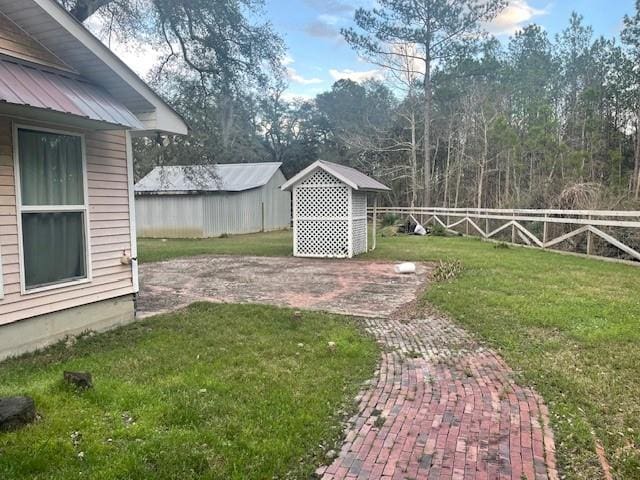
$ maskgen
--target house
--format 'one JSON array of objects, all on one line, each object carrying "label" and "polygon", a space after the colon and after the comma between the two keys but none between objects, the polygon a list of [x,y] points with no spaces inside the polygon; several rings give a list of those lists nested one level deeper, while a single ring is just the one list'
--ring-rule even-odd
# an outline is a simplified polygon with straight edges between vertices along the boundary
[{"label": "house", "polygon": [[320,257],[349,258],[367,251],[368,247],[367,214],[367,193],[387,192],[389,188],[355,169],[335,163],[319,160],[300,172],[283,185],[281,189],[293,191],[293,244],[294,256],[307,257]]},{"label": "house", "polygon": [[286,180],[280,169],[281,163],[268,163],[255,163],[156,167],[135,185],[137,234],[142,237],[191,238],[216,237],[225,234],[241,234],[290,228],[291,216],[291,206],[290,193],[279,189]]},{"label": "house", "polygon": [[155,136],[159,134],[187,134],[187,127],[183,120],[119,59],[54,0],[0,0],[0,358],[39,348],[66,336],[88,330],[102,330],[134,320],[134,295],[138,290],[131,137],[136,136]]}]

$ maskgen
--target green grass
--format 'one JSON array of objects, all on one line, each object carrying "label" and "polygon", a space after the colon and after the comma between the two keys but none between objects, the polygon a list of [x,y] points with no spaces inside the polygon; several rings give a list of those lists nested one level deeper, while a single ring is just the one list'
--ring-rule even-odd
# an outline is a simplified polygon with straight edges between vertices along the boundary
[{"label": "green grass", "polygon": [[[345,317],[305,312],[302,319],[294,318],[291,310],[262,306],[216,305],[200,303],[174,314],[155,317],[108,333],[84,337],[68,349],[63,343],[32,355],[0,363],[0,395],[28,394],[34,397],[42,419],[18,432],[0,434],[0,478],[5,479],[235,479],[307,478],[319,462],[325,448],[332,448],[343,432],[338,414],[346,399],[354,397],[362,382],[372,376],[377,356],[376,344]],[[65,369],[92,371],[96,388],[79,393],[60,382]],[[326,345],[330,340],[338,344],[334,353]],[[79,431],[75,446],[71,437]]]},{"label": "green grass", "polygon": [[[400,236],[391,238],[379,238],[377,251],[358,258],[419,261],[460,260],[464,269],[454,280],[433,285],[426,294],[427,300],[498,350],[521,377],[522,382],[534,385],[543,396],[551,409],[560,465],[567,478],[586,479],[602,478],[594,447],[595,437],[602,443],[617,479],[640,479],[640,268],[523,248],[496,248],[496,244],[465,238]],[[197,253],[235,253],[251,255],[291,254],[291,236],[287,231],[274,234],[201,241],[185,241],[189,245],[198,245]],[[153,256],[163,258],[185,254],[189,250],[173,243],[160,244],[153,242]],[[141,245],[142,258],[152,259],[151,252],[146,252],[148,244],[144,240]]]},{"label": "green grass", "polygon": [[433,285],[426,294],[426,299],[497,349],[525,383],[534,385],[550,406],[560,464],[567,478],[589,479],[602,478],[594,447],[594,436],[602,443],[617,479],[639,479],[640,473],[640,268],[523,248],[496,248],[495,244],[467,238],[417,237],[381,238],[375,252],[368,254],[369,258],[419,261],[460,259],[464,270],[452,281]]},{"label": "green grass", "polygon": [[141,263],[161,261],[173,258],[207,254],[247,255],[264,256],[291,256],[292,249],[291,231],[285,230],[265,233],[241,235],[234,235],[223,238],[195,239],[157,239],[143,238],[138,240],[139,251],[138,258]]}]

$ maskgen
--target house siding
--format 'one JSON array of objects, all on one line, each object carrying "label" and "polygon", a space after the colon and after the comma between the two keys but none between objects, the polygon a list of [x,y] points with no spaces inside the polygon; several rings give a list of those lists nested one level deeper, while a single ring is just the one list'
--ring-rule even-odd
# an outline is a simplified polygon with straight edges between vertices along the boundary
[{"label": "house siding", "polygon": [[26,33],[8,18],[3,14],[0,13],[0,53],[16,58],[45,66],[66,70],[71,70],[68,66],[63,63],[59,58],[41,44]]},{"label": "house siding", "polygon": [[[0,325],[6,324],[27,318],[134,293],[132,267],[121,263],[122,251],[131,252],[128,193],[128,176],[125,131],[96,132],[85,132],[88,190],[89,239],[91,247],[91,263],[92,277],[90,282],[25,295],[21,294],[15,179],[13,151],[12,122],[10,118],[0,117],[0,249],[4,298],[0,298]],[[45,127],[62,129],[59,125]]]}]

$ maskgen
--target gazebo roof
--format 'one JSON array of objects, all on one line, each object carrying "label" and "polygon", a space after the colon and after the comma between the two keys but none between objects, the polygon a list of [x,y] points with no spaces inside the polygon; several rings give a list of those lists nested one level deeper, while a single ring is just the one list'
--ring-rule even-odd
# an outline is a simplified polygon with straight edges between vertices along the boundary
[{"label": "gazebo roof", "polygon": [[355,190],[362,191],[383,192],[390,191],[390,189],[376,180],[353,168],[335,163],[322,160],[318,160],[300,172],[282,185],[281,190],[291,190],[293,186],[306,178],[319,168],[334,176]]}]

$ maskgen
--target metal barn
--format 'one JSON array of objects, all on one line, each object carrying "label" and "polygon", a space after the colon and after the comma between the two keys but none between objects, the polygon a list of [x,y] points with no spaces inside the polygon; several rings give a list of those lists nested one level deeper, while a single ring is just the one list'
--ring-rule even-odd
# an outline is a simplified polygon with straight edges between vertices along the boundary
[{"label": "metal barn", "polygon": [[367,192],[379,192],[390,191],[387,187],[377,181],[354,169],[346,166],[319,160],[292,178],[282,186],[282,190],[291,190],[293,194],[293,202],[294,256],[305,257],[322,257],[349,258],[367,251]]},{"label": "metal barn", "polygon": [[291,225],[291,206],[290,193],[279,189],[286,179],[280,169],[281,163],[224,164],[203,166],[174,166],[156,167],[135,185],[136,230],[139,237],[171,238],[197,238],[216,237],[225,234],[241,234],[284,229]]}]

